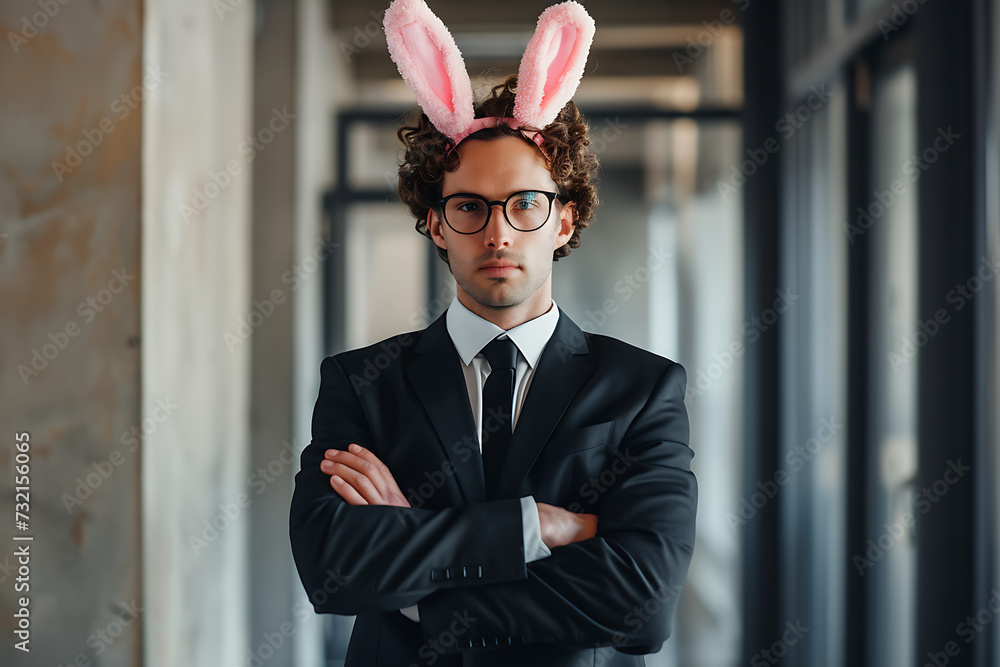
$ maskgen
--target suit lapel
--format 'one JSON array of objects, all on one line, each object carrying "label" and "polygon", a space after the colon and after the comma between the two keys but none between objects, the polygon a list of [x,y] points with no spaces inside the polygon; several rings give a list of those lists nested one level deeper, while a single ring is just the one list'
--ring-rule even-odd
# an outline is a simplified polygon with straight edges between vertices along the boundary
[{"label": "suit lapel", "polygon": [[[414,350],[412,361],[406,367],[406,374],[430,419],[439,438],[438,446],[443,460],[450,460],[455,469],[455,476],[467,504],[483,501],[485,494],[485,482],[475,425],[461,360],[447,331],[446,312],[426,328]],[[463,461],[458,452],[469,451],[473,454]]]},{"label": "suit lapel", "polygon": [[[475,425],[460,358],[448,333],[445,313],[424,330],[405,371],[439,438],[440,454],[454,465],[456,479],[468,504],[485,500],[485,484]],[[588,358],[589,351],[582,330],[559,308],[559,321],[541,355],[518,419],[498,483],[498,497],[513,497],[573,398],[594,371],[594,365]],[[473,455],[463,462],[458,453],[472,448]]]},{"label": "suit lapel", "polygon": [[514,496],[573,398],[594,371],[594,365],[588,358],[589,350],[581,330],[560,308],[557,326],[541,354],[518,418],[497,486],[497,496],[501,498]]}]

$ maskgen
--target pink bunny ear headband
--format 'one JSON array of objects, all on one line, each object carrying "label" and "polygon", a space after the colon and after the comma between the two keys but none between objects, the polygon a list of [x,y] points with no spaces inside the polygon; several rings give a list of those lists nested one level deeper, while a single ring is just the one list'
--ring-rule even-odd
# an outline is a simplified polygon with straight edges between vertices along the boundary
[{"label": "pink bunny ear headband", "polygon": [[[518,86],[512,118],[495,117],[475,118],[471,82],[461,54],[450,32],[423,0],[394,0],[385,12],[384,25],[389,53],[431,123],[457,146],[468,135],[483,128],[503,124],[515,128],[528,127],[543,128],[553,122],[561,109],[573,96],[580,82],[595,30],[594,21],[579,2],[569,1],[550,6],[540,15],[536,29],[521,60],[518,72]],[[521,130],[527,137],[542,145],[542,135]]]}]

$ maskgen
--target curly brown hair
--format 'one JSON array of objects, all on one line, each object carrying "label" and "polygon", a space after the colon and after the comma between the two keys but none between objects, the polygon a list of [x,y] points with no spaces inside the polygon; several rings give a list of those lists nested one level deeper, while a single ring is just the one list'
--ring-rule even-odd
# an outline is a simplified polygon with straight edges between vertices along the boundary
[{"label": "curly brown hair", "polygon": [[[590,149],[589,126],[572,100],[560,110],[555,120],[544,128],[524,127],[527,131],[539,132],[544,139],[542,150],[548,168],[559,192],[575,203],[574,232],[566,244],[554,250],[553,261],[569,255],[572,249],[580,246],[580,233],[591,224],[598,201],[596,189],[592,182],[596,179],[599,164],[596,156]],[[429,210],[435,209],[442,194],[442,182],[445,171],[454,171],[459,165],[459,156],[449,138],[435,128],[424,113],[420,113],[419,117],[397,129],[397,136],[405,147],[405,154],[398,171],[398,196],[416,219],[415,230],[431,239],[427,221]],[[475,105],[475,117],[513,117],[517,80],[517,75],[511,75],[504,82],[493,87],[488,97]],[[493,139],[505,136],[518,137],[534,146],[518,129],[503,124],[478,130],[467,137],[474,139]],[[437,247],[438,255],[448,264],[447,250]]]}]

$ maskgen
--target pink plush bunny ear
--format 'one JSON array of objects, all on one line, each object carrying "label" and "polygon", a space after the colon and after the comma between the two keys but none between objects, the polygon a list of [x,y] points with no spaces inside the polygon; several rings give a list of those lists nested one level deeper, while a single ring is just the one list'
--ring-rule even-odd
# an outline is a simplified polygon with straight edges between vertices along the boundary
[{"label": "pink plush bunny ear", "polygon": [[471,82],[459,50],[451,34],[443,23],[429,8],[423,0],[394,0],[386,11],[383,21],[389,53],[404,80],[416,96],[418,102],[432,124],[450,139],[462,135],[472,122],[474,114]]},{"label": "pink plush bunny ear", "polygon": [[519,66],[517,90],[513,115],[523,124],[541,129],[554,121],[559,112],[575,93],[581,79],[595,31],[595,21],[578,2],[568,1],[548,7],[540,16],[535,32],[529,43]]}]

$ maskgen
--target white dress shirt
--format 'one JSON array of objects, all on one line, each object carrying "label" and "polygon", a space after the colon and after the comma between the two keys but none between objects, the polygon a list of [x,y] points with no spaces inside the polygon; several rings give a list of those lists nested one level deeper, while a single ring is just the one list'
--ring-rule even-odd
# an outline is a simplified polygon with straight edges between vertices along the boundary
[{"label": "white dress shirt", "polygon": [[[495,338],[510,338],[518,349],[516,368],[512,429],[516,429],[516,424],[539,359],[558,322],[559,314],[554,299],[544,314],[510,329],[505,330],[469,310],[455,297],[446,314],[448,332],[461,359],[481,452],[482,397],[484,385],[491,371],[489,363],[481,353],[482,348]],[[532,496],[521,497],[522,522],[525,562],[529,563],[550,556],[551,552],[542,541],[537,506]],[[410,619],[419,621],[418,604],[400,610]]]}]

